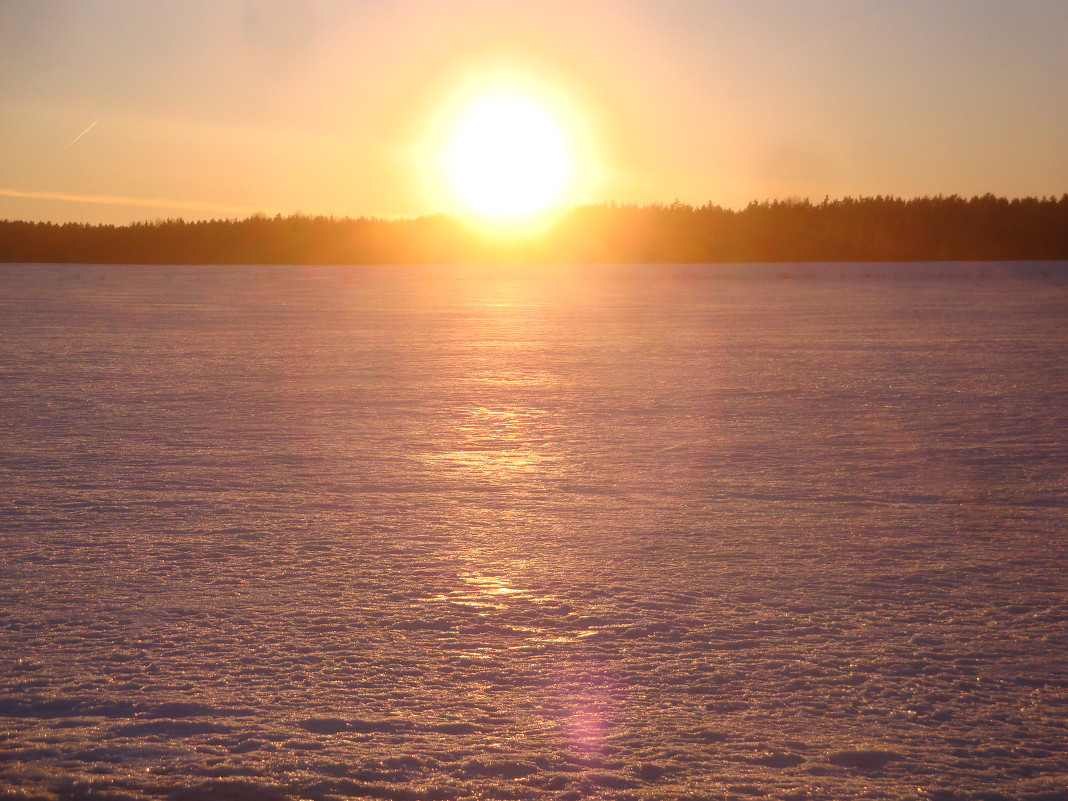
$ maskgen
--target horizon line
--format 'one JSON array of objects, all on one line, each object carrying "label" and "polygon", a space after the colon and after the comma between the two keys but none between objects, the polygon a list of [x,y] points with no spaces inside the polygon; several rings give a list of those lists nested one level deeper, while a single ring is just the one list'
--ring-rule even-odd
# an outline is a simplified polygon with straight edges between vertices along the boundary
[{"label": "horizon line", "polygon": [[[0,197],[106,205],[208,212],[214,211],[242,216],[223,219],[238,221],[259,217],[272,218],[322,218],[340,221],[351,220],[369,220],[383,222],[398,222],[436,217],[444,217],[462,221],[483,220],[479,216],[442,210],[390,217],[364,214],[332,214],[297,210],[284,213],[276,209],[165,198],[145,198],[117,195],[93,195],[0,187]],[[663,209],[680,208],[695,210],[711,207],[736,214],[750,207],[771,204],[816,206],[850,200],[856,201],[875,200],[889,201],[946,200],[958,199],[968,201],[991,197],[1009,202],[1028,200],[1060,202],[1068,198],[1067,191],[1060,194],[1041,195],[1005,196],[992,193],[965,195],[955,193],[907,196],[890,194],[826,196],[820,200],[794,195],[778,198],[755,199],[740,207],[721,205],[710,200],[700,204],[685,202],[676,199],[670,202],[656,201],[651,202],[604,200],[558,206],[541,213],[539,217],[548,218],[585,208],[606,207],[640,209],[659,208]],[[119,227],[159,221],[146,219],[119,223],[79,223],[86,225],[115,225]],[[19,220],[0,218],[7,222],[40,222],[59,225],[65,224],[44,220]]]}]

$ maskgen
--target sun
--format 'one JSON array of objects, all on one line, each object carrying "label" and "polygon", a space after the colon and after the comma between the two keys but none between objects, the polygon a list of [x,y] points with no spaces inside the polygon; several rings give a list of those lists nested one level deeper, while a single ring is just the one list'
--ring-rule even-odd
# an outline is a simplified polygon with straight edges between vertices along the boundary
[{"label": "sun", "polygon": [[527,219],[549,210],[565,198],[575,170],[575,155],[564,126],[547,105],[532,96],[517,91],[497,90],[473,97],[460,111],[450,129],[443,151],[443,166],[449,191],[464,210],[480,217],[507,222]]}]

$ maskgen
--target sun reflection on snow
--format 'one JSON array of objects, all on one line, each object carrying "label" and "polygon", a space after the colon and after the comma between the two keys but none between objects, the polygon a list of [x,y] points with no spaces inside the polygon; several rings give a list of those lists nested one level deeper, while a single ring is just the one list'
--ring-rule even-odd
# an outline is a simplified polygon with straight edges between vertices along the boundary
[{"label": "sun reflection on snow", "polygon": [[473,586],[476,591],[490,596],[509,595],[528,595],[520,590],[510,586],[510,582],[502,577],[481,575],[468,575],[460,576],[463,581]]},{"label": "sun reflection on snow", "polygon": [[433,478],[465,484],[467,489],[484,490],[489,486],[517,498],[560,473],[561,442],[552,435],[560,428],[554,421],[554,400],[560,396],[556,350],[546,350],[544,332],[551,322],[547,316],[553,308],[543,282],[495,277],[468,286],[458,313],[450,319],[440,366],[442,407],[438,416],[431,421],[432,435],[426,440],[431,447],[421,455]]},{"label": "sun reflection on snow", "polygon": [[443,442],[440,450],[425,455],[425,459],[435,470],[450,469],[472,474],[482,479],[506,481],[524,474],[529,476],[549,469],[556,457],[538,435],[538,419],[543,415],[529,408],[515,407],[494,409],[483,407],[469,407],[456,410],[458,422]]},{"label": "sun reflection on snow", "polygon": [[559,656],[558,671],[542,690],[562,712],[555,726],[562,745],[582,759],[599,759],[606,753],[616,729],[621,700],[618,678],[585,660],[573,661],[571,648],[598,632],[590,629],[558,626],[547,622],[558,614],[559,597],[536,589],[520,587],[508,576],[480,570],[458,573],[456,588],[427,599],[430,603],[446,604],[465,616],[472,625],[467,632],[475,635],[464,648],[454,649],[457,657],[489,665],[497,658],[495,651],[551,647]]}]

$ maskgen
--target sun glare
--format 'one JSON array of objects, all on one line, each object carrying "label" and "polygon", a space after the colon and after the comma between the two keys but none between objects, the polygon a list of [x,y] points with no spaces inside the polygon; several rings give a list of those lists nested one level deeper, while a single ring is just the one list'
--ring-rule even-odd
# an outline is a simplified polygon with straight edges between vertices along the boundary
[{"label": "sun glare", "polygon": [[451,129],[443,154],[446,179],[454,198],[470,213],[493,220],[516,221],[544,212],[563,201],[574,172],[574,154],[563,125],[546,106],[534,98],[517,92],[496,91],[476,97],[461,111]]}]

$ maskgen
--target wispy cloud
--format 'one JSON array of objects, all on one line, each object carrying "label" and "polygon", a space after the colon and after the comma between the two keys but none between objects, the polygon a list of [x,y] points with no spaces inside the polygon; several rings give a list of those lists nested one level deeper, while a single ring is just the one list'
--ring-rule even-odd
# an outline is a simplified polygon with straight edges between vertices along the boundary
[{"label": "wispy cloud", "polygon": [[124,206],[238,214],[248,215],[265,209],[196,201],[188,201],[163,198],[142,198],[126,196],[102,195],[87,195],[68,193],[0,188],[0,196],[31,199]]},{"label": "wispy cloud", "polygon": [[77,136],[70,142],[66,145],[64,149],[68,149],[69,148],[83,137],[98,124],[99,121],[93,121],[90,125]]}]

